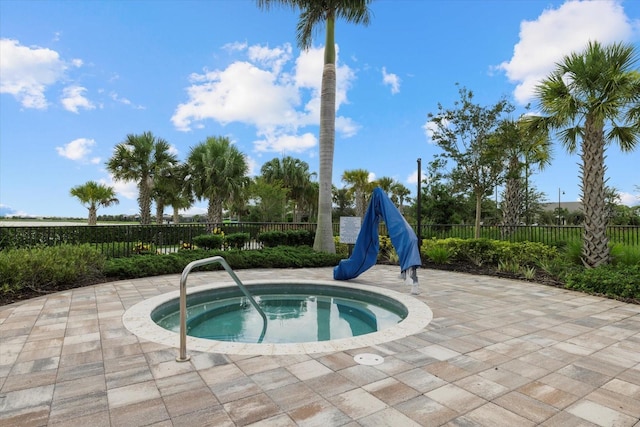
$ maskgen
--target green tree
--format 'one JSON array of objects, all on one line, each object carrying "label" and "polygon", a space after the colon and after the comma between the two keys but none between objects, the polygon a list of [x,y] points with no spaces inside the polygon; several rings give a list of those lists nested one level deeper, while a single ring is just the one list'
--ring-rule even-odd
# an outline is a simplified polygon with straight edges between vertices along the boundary
[{"label": "green tree", "polygon": [[509,102],[503,98],[491,107],[483,107],[473,102],[473,92],[463,87],[459,88],[460,100],[456,102],[453,109],[445,109],[439,102],[437,114],[429,114],[430,121],[435,126],[431,138],[444,152],[438,156],[444,159],[453,160],[455,164],[449,175],[456,190],[471,193],[475,201],[475,237],[479,239],[483,199],[488,195],[492,194],[494,189],[501,181],[504,169],[505,154],[493,136],[501,120],[503,114],[511,112],[513,108]]},{"label": "green tree", "polygon": [[248,182],[248,166],[244,155],[225,137],[207,137],[205,141],[191,148],[188,158],[190,178],[195,197],[199,200],[208,199],[207,221],[210,227],[223,222],[223,203],[234,198]]},{"label": "green tree", "polygon": [[99,207],[108,207],[114,204],[118,204],[119,200],[115,196],[115,192],[113,188],[102,184],[99,184],[94,181],[89,181],[84,184],[79,186],[73,187],[70,191],[71,196],[78,198],[81,203],[88,209],[88,225],[97,225],[97,211]]},{"label": "green tree", "polygon": [[353,199],[352,195],[347,188],[338,188],[333,187],[333,203],[336,207],[334,209],[334,214],[336,217],[347,216],[355,216],[355,210],[353,207]]},{"label": "green tree", "polygon": [[174,223],[179,223],[179,209],[187,209],[193,205],[194,199],[190,186],[189,175],[189,166],[185,163],[181,163],[165,169],[158,175],[153,193],[153,197],[156,203],[156,220],[157,224],[163,224],[164,206],[171,206],[173,210],[172,218]]},{"label": "green tree", "polygon": [[309,171],[309,165],[305,162],[299,159],[288,156],[281,158],[275,158],[262,165],[261,174],[265,181],[269,183],[279,181],[287,191],[287,198],[292,202],[293,222],[300,222],[300,212],[299,208],[303,203],[306,187],[310,185],[312,175]]},{"label": "green tree", "polygon": [[285,213],[284,210],[287,198],[288,189],[283,186],[280,181],[275,180],[269,182],[262,177],[257,177],[249,186],[249,197],[252,203],[249,212],[249,216],[250,220],[258,222],[276,222],[281,221]]},{"label": "green tree", "polygon": [[596,267],[610,262],[610,253],[606,231],[608,223],[605,184],[605,151],[608,144],[615,142],[623,152],[630,152],[636,147],[640,138],[640,74],[634,67],[639,57],[633,46],[621,43],[604,46],[597,42],[590,42],[584,51],[565,56],[549,76],[535,88],[541,114],[530,118],[529,123],[532,129],[542,129],[546,131],[557,131],[560,141],[570,154],[580,150],[581,156],[581,196],[585,216],[582,251],[583,261],[588,267]]},{"label": "green tree", "polygon": [[171,153],[169,143],[161,138],[156,138],[150,131],[139,135],[129,134],[124,142],[116,144],[113,156],[106,163],[107,169],[116,180],[137,182],[138,190],[138,201],[140,210],[141,224],[151,224],[151,209],[152,191],[158,174],[163,170],[177,163],[177,157]]},{"label": "green tree", "polygon": [[383,176],[372,183],[374,188],[376,186],[381,188],[387,195],[402,214],[403,211],[404,203],[407,198],[410,194],[410,190],[408,189],[402,184],[390,177]]},{"label": "green tree", "polygon": [[551,162],[551,143],[547,133],[540,132],[534,133],[530,131],[521,122],[507,119],[500,124],[494,136],[499,146],[503,148],[506,154],[505,189],[501,209],[506,232],[512,232],[521,222],[524,217],[529,223],[527,214],[529,205],[529,180],[533,167],[541,170]]},{"label": "green tree", "polygon": [[300,11],[296,32],[297,40],[299,47],[305,50],[311,46],[313,33],[318,27],[324,24],[326,28],[325,37],[324,63],[321,87],[319,149],[319,191],[317,229],[314,244],[314,250],[335,253],[335,244],[333,238],[332,213],[332,182],[334,147],[335,143],[336,81],[336,60],[334,31],[336,19],[343,19],[351,23],[368,25],[370,18],[370,12],[368,6],[373,0],[257,0],[258,6],[267,10],[272,4],[279,4]]},{"label": "green tree", "polygon": [[412,193],[407,187],[397,181],[392,184],[391,190],[391,198],[392,202],[396,205],[401,213],[402,215],[404,212],[404,205],[405,201],[410,201],[408,196]]},{"label": "green tree", "polygon": [[357,216],[364,218],[364,216],[370,194],[373,190],[375,184],[369,181],[369,172],[364,169],[355,169],[353,170],[345,170],[342,176],[342,181],[347,184],[347,188],[355,202],[355,211]]}]

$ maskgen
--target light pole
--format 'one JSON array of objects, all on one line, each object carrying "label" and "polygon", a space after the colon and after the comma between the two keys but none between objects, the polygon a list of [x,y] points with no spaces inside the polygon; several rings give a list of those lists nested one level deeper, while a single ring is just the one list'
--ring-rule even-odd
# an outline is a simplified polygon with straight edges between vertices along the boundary
[{"label": "light pole", "polygon": [[561,194],[565,194],[564,193],[563,191],[562,193],[560,187],[558,190],[558,226],[562,225],[561,224]]}]

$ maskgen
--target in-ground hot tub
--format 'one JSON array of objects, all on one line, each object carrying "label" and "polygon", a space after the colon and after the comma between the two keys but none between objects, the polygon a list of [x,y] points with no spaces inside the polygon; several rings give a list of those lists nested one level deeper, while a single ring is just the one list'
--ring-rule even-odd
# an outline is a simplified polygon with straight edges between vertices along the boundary
[{"label": "in-ground hot tub", "polygon": [[[331,352],[370,346],[402,338],[420,332],[431,321],[433,314],[428,306],[411,296],[383,288],[352,283],[296,280],[292,281],[248,281],[243,283],[262,308],[267,318],[266,326],[255,308],[248,303],[235,283],[221,283],[190,288],[187,300],[187,347],[189,351],[213,352],[231,354],[289,354]],[[144,339],[174,347],[179,347],[179,292],[175,291],[149,299],[135,305],[125,312],[123,321],[127,329]]]}]

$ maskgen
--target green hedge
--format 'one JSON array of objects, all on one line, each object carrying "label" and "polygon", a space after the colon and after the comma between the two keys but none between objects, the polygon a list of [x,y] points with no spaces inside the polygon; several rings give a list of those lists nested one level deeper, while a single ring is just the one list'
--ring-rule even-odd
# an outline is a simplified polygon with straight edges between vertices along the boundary
[{"label": "green hedge", "polygon": [[88,245],[63,245],[54,247],[44,247],[28,249],[9,249],[0,251],[0,288],[5,293],[13,293],[25,288],[45,293],[55,291],[60,287],[64,287],[74,283],[90,282],[102,276],[106,258],[94,248]]},{"label": "green hedge", "polygon": [[315,234],[308,230],[301,229],[299,230],[271,231],[261,232],[258,236],[258,240],[262,243],[264,247],[289,246],[313,246]]},{"label": "green hedge", "polygon": [[429,259],[435,262],[470,262],[477,266],[487,265],[496,266],[501,263],[514,263],[524,266],[539,266],[561,256],[556,248],[537,242],[513,242],[485,239],[472,239],[448,238],[446,239],[424,239],[421,246],[421,254],[425,259]]},{"label": "green hedge", "polygon": [[[191,261],[217,256],[222,256],[232,269],[263,268],[321,267],[337,265],[343,257],[339,255],[313,251],[310,247],[296,247],[281,246],[259,250],[246,251],[240,250],[216,250],[208,251],[199,249],[162,255],[111,259],[107,261],[104,271],[105,276],[120,279],[135,278],[180,273]],[[219,264],[210,264],[197,268],[205,271],[223,269]]]}]

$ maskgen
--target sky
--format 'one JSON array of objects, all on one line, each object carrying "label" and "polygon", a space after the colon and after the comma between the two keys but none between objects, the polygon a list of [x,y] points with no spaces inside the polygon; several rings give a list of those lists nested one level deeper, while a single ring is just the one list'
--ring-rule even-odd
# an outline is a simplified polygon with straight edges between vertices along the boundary
[{"label": "sky", "polygon": [[[136,183],[114,181],[104,166],[115,146],[129,135],[149,131],[171,143],[171,150],[184,162],[190,149],[210,136],[227,136],[246,156],[252,177],[259,174],[262,164],[276,157],[293,156],[308,163],[311,171],[318,172],[319,96],[323,62],[324,26],[317,31],[310,50],[300,51],[294,35],[299,13],[286,8],[259,9],[253,0],[92,0],[0,0],[0,215],[86,218],[88,210],[70,194],[71,188],[93,180],[115,188],[120,204],[98,210],[99,215],[136,214],[138,210]],[[337,107],[333,183],[340,189],[344,170],[366,169],[372,178],[390,177],[405,185],[415,197],[417,186],[417,159],[422,159],[422,172],[440,149],[430,140],[428,114],[438,112],[438,104],[450,109],[459,98],[457,84],[471,90],[477,103],[489,107],[505,97],[515,105],[514,119],[523,114],[528,103],[535,112],[534,88],[566,54],[582,51],[589,41],[632,43],[640,52],[640,0],[557,1],[553,0],[374,0],[371,5],[371,23],[366,26],[337,21],[335,31],[337,50]],[[532,176],[531,181],[551,202],[580,200],[580,153],[570,154],[555,140],[551,165]],[[613,144],[606,151],[607,185],[617,188],[627,206],[640,205],[640,148],[624,154]],[[197,202],[187,213],[198,214],[206,212],[206,201]]]}]

